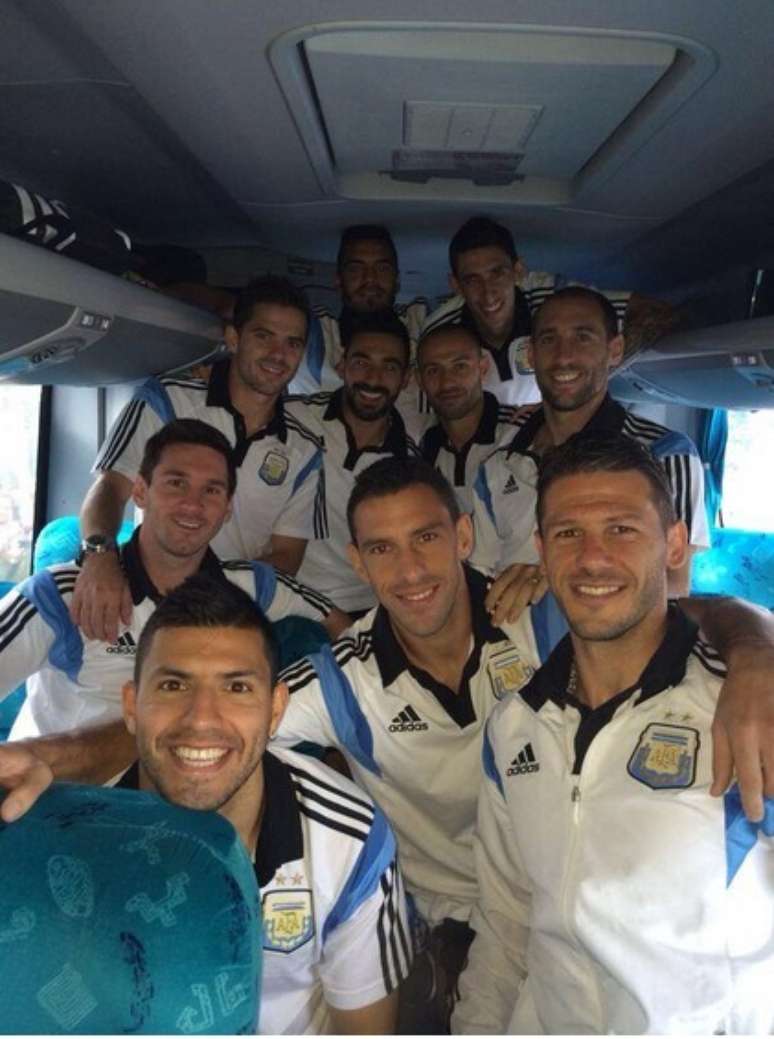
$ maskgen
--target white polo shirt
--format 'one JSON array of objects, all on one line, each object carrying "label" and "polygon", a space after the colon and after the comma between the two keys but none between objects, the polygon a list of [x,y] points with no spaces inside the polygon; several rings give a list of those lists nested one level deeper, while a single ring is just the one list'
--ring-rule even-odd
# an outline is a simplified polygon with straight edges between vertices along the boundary
[{"label": "white polo shirt", "polygon": [[568,637],[519,694],[508,697],[493,710],[486,730],[476,856],[481,896],[470,922],[476,934],[460,984],[461,998],[453,1019],[453,1031],[480,1034],[770,1034],[774,1026],[774,802],[768,799],[762,825],[747,822],[736,786],[722,798],[712,797],[712,726],[724,669],[715,651],[697,637],[695,626],[678,610],[671,607],[665,637],[636,684],[593,710],[566,692],[574,652]]},{"label": "white polo shirt", "polygon": [[[322,307],[315,307],[303,359],[295,376],[288,388],[291,394],[311,395],[324,391],[334,391],[342,385],[342,380],[335,368],[343,356],[342,329],[358,318],[347,306],[343,308],[338,318]],[[406,304],[396,304],[395,312],[409,332],[411,360],[413,366],[417,341],[428,310],[427,300],[419,297]],[[411,382],[400,395],[396,404],[412,437],[418,438],[425,420],[421,419],[418,412],[417,397],[418,392],[412,371]]]},{"label": "white polo shirt", "polygon": [[232,514],[211,544],[223,558],[257,559],[268,549],[271,534],[307,539],[312,535],[314,509],[321,506],[318,475],[322,460],[322,445],[319,438],[305,426],[292,406],[278,400],[273,418],[264,428],[247,438],[243,417],[231,404],[228,386],[229,359],[214,364],[209,382],[171,377],[151,378],[139,388],[117,418],[95,462],[94,471],[118,471],[132,481],[137,475],[147,439],[173,418],[197,418],[221,431],[235,450],[238,476]]},{"label": "white polo shirt", "polygon": [[420,442],[420,451],[424,458],[443,474],[454,488],[461,508],[464,512],[472,513],[474,496],[473,486],[480,464],[488,458],[503,441],[512,438],[518,409],[500,404],[494,394],[486,390],[483,395],[484,407],[480,422],[472,437],[461,449],[457,450],[449,439],[442,424],[436,419],[426,430]]},{"label": "white polo shirt", "polygon": [[[531,331],[531,316],[538,308],[559,286],[556,276],[545,272],[530,271],[517,288],[514,321],[506,346],[495,350],[482,341],[482,346],[488,350],[492,362],[484,379],[484,386],[494,394],[502,404],[518,406],[539,402],[541,398],[527,354],[528,341]],[[456,295],[447,300],[428,317],[422,331],[423,335],[435,328],[448,324],[462,324],[479,336],[475,321],[462,296]],[[604,292],[616,310],[621,328],[631,292]],[[422,411],[428,411],[427,404],[423,401]]]},{"label": "white polo shirt", "polygon": [[290,687],[290,702],[276,737],[287,747],[306,740],[341,749],[355,778],[383,810],[396,834],[406,885],[424,919],[434,925],[447,916],[466,921],[476,894],[472,842],[479,783],[479,765],[483,725],[493,706],[508,691],[519,687],[539,664],[541,644],[546,656],[549,645],[533,611],[525,611],[516,624],[494,628],[485,609],[486,580],[481,573],[465,568],[473,622],[470,653],[459,692],[452,691],[409,662],[392,631],[386,611],[381,606],[357,622],[332,646],[283,670],[282,678]]},{"label": "white polo shirt", "polygon": [[[79,726],[121,719],[121,687],[132,675],[137,639],[161,598],[141,562],[136,531],[131,541],[119,548],[121,563],[126,574],[133,604],[131,624],[122,629],[115,644],[85,638],[69,617],[69,606],[80,569],[75,563],[61,564],[42,570],[14,588],[0,602],[0,697],[27,679],[27,697],[10,733],[13,740],[68,730]],[[266,564],[242,561],[222,562],[210,550],[204,556],[199,572],[236,584],[255,599],[271,621],[293,614],[320,621],[330,612],[331,602]]]},{"label": "white polo shirt", "polygon": [[371,588],[358,578],[351,566],[346,551],[350,538],[346,516],[347,504],[358,474],[380,459],[392,457],[403,458],[418,454],[417,446],[406,432],[402,418],[395,408],[391,410],[387,435],[382,444],[358,449],[343,414],[342,403],[343,389],[330,393],[321,393],[303,399],[307,409],[303,420],[324,439],[323,469],[325,485],[324,506],[316,512],[314,538],[307,543],[304,558],[298,573],[298,579],[312,588],[318,589],[331,599],[334,604],[345,611],[369,609],[376,604]]},{"label": "white polo shirt", "polygon": [[[543,407],[517,420],[515,435],[480,466],[474,482],[474,506],[475,546],[471,561],[485,572],[496,573],[511,563],[536,563],[538,559],[534,539],[538,458],[530,449],[545,420]],[[703,467],[697,450],[690,438],[628,412],[608,395],[580,433],[614,432],[634,439],[649,449],[664,467],[672,492],[676,516],[687,524],[690,545],[700,548],[709,547],[710,539],[704,500]]]},{"label": "white polo shirt", "polygon": [[[395,839],[382,813],[356,785],[309,756],[276,750],[263,756],[265,802],[254,863],[262,900],[263,968],[259,1030],[261,1034],[328,1034],[333,1030],[328,1009],[353,1010],[373,1004],[393,991],[408,973],[411,957],[402,881],[397,865]],[[134,788],[139,784],[136,765],[123,778],[119,785]]]}]

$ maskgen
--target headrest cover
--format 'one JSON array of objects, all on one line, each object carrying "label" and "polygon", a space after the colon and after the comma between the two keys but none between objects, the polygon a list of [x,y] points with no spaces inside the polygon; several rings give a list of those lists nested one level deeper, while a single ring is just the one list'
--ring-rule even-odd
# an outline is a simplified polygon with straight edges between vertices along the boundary
[{"label": "headrest cover", "polygon": [[253,867],[234,828],[218,814],[182,809],[148,793],[61,784],[50,788],[24,818],[0,828],[0,966],[3,1033],[114,1033],[231,1034],[256,1032],[261,958],[260,898]]}]

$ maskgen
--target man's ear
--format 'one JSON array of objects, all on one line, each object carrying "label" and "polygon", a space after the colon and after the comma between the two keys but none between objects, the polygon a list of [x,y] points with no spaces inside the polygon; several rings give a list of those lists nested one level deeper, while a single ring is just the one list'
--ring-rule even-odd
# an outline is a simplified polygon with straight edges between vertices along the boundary
[{"label": "man's ear", "polygon": [[457,521],[456,526],[457,545],[459,558],[464,561],[468,559],[473,551],[474,543],[474,531],[471,516],[467,513],[463,513]]},{"label": "man's ear", "polygon": [[513,266],[514,274],[514,283],[520,287],[526,279],[528,275],[528,268],[522,260],[517,258],[514,262]]},{"label": "man's ear", "polygon": [[667,570],[679,570],[686,562],[688,551],[688,530],[684,521],[679,520],[667,529],[667,545],[666,562]]},{"label": "man's ear", "polygon": [[280,682],[275,685],[272,696],[272,710],[269,734],[270,738],[274,737],[287,707],[289,696],[289,691],[286,683]]},{"label": "man's ear", "polygon": [[532,338],[529,336],[526,346],[527,359],[529,368],[534,372],[535,367],[534,352],[534,344]]},{"label": "man's ear", "polygon": [[479,363],[479,367],[482,379],[484,379],[489,371],[491,366],[491,358],[489,351],[482,349],[480,354]]},{"label": "man's ear", "polygon": [[224,340],[228,349],[232,354],[236,352],[239,340],[239,334],[233,324],[227,323],[224,329]]},{"label": "man's ear", "polygon": [[462,295],[461,285],[453,272],[448,274],[448,283],[451,290],[454,294],[458,295]]},{"label": "man's ear", "polygon": [[136,477],[132,487],[131,496],[134,503],[137,507],[144,510],[147,504],[147,499],[148,485],[142,476],[138,474]]},{"label": "man's ear", "polygon": [[359,578],[366,584],[371,584],[361,558],[360,552],[356,545],[351,542],[346,545],[347,556],[352,567]]},{"label": "man's ear", "polygon": [[624,335],[618,334],[608,342],[609,358],[609,368],[616,368],[620,365],[624,355],[625,345]]},{"label": "man's ear", "polygon": [[122,690],[122,705],[124,721],[127,729],[132,735],[136,735],[136,687],[134,682],[130,680],[124,683]]},{"label": "man's ear", "polygon": [[544,545],[542,537],[540,534],[538,529],[536,527],[533,537],[539,557],[541,568],[545,573],[545,568]]}]

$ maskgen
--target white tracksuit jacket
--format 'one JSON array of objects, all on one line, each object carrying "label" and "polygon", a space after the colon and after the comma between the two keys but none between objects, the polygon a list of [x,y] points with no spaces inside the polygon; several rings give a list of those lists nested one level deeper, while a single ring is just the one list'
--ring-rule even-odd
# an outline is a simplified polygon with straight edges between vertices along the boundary
[{"label": "white tracksuit jacket", "polygon": [[470,921],[476,933],[452,1030],[467,1033],[770,1033],[774,1027],[774,801],[767,802],[764,822],[759,827],[744,820],[736,787],[724,798],[710,798],[712,755],[711,726],[724,669],[715,651],[698,639],[692,622],[672,606],[666,637],[633,690],[627,690],[593,712],[565,695],[573,649],[566,638],[521,692],[507,696],[494,710],[487,724],[476,858],[481,897]]}]

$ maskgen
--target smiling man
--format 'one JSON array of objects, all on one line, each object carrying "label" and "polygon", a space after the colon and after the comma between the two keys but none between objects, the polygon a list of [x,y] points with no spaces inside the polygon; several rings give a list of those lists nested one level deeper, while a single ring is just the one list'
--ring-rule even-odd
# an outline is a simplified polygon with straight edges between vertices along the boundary
[{"label": "smiling man", "polygon": [[199,418],[220,430],[234,449],[239,475],[232,511],[213,545],[223,557],[266,560],[286,572],[296,573],[310,534],[323,447],[318,437],[305,426],[292,406],[283,404],[282,393],[295,372],[304,353],[309,317],[307,298],[286,279],[268,275],[249,284],[241,294],[225,337],[233,356],[214,365],[209,382],[171,377],[153,378],[140,387],[114,423],[94,466],[98,475],[83,504],[81,515],[84,560],[73,598],[72,617],[88,637],[115,641],[120,617],[127,624],[131,610],[129,592],[118,565],[115,536],[125,504],[129,499],[147,438],[173,417]]},{"label": "smiling man", "polygon": [[744,820],[736,786],[721,800],[711,797],[714,719],[725,670],[716,650],[699,636],[696,626],[667,597],[668,573],[682,567],[688,542],[685,524],[677,519],[663,469],[645,448],[630,438],[602,434],[572,439],[546,456],[538,486],[539,547],[549,584],[571,629],[525,687],[496,706],[486,726],[476,856],[480,898],[470,922],[476,932],[454,1019],[455,1030],[467,1033],[636,1034],[769,1034],[774,1026],[774,994],[770,982],[774,959],[774,799],[767,799],[760,827]]},{"label": "smiling man", "polygon": [[346,507],[358,473],[382,457],[404,458],[417,453],[417,447],[408,435],[395,403],[408,380],[410,343],[406,328],[396,315],[389,311],[364,314],[349,326],[344,342],[344,352],[339,368],[344,386],[332,393],[320,393],[306,398],[305,422],[325,440],[324,465],[325,497],[315,515],[315,537],[307,545],[303,561],[298,573],[299,580],[329,596],[340,608],[349,612],[366,610],[374,605],[373,592],[358,577],[352,568],[347,551],[348,541]]},{"label": "smiling man", "polygon": [[74,586],[81,571],[81,560],[47,568],[20,584],[0,601],[0,698],[27,679],[27,697],[11,732],[12,739],[70,730],[77,726],[120,718],[120,689],[131,673],[139,633],[163,596],[195,572],[202,572],[223,583],[232,582],[249,593],[273,621],[293,613],[322,623],[334,638],[350,620],[323,597],[264,563],[249,561],[221,562],[208,546],[230,514],[236,482],[236,469],[232,450],[223,434],[197,419],[179,419],[169,423],[147,441],[131,497],[145,515],[129,543],[118,548],[118,558],[130,590],[133,608],[130,624],[121,626],[114,642],[86,639],[67,614]]}]

